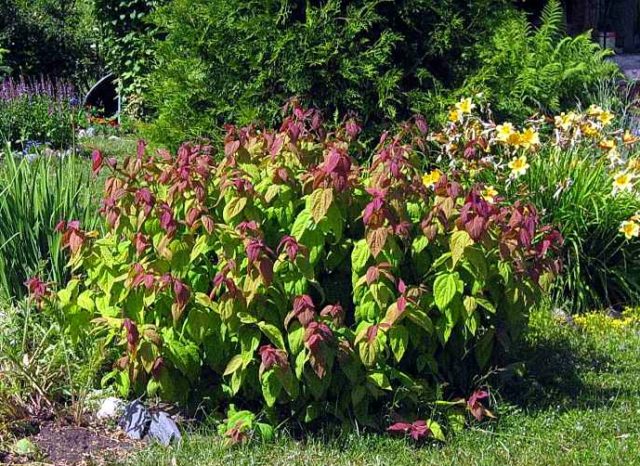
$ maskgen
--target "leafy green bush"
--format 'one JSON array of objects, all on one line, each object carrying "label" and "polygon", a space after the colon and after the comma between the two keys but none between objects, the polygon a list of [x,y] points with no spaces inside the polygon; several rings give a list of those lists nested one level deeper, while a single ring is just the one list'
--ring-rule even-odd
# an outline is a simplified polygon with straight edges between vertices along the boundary
[{"label": "leafy green bush", "polygon": [[521,120],[530,116],[537,111],[552,113],[575,106],[578,101],[589,104],[588,97],[601,81],[618,75],[620,71],[615,63],[604,59],[612,53],[601,48],[591,38],[591,32],[586,32],[575,37],[567,37],[564,28],[564,15],[560,0],[549,0],[542,13],[540,25],[534,29],[524,13],[515,13],[497,27],[491,40],[486,43],[479,42],[477,48],[480,65],[467,79],[459,94],[472,95],[482,92],[500,117]]},{"label": "leafy green bush", "polygon": [[317,112],[295,107],[278,132],[228,127],[222,160],[217,163],[210,147],[186,144],[174,156],[165,150],[149,157],[142,142],[136,154],[121,165],[94,154],[94,169],[108,168],[113,174],[106,182],[103,214],[109,227],[104,235],[84,230],[75,222],[61,225],[63,247],[68,248],[74,277],[53,302],[71,322],[72,333],[84,333],[94,318],[123,352],[114,371],[104,379],[114,381],[123,393],[145,393],[181,401],[206,397],[215,402],[235,401],[250,406],[266,406],[273,413],[289,413],[307,420],[326,414],[380,426],[370,415],[392,400],[395,409],[418,412],[423,402],[437,397],[436,385],[446,379],[453,389],[466,394],[475,376],[501,356],[526,321],[527,310],[540,298],[540,285],[558,268],[553,256],[558,235],[539,224],[536,210],[530,205],[489,203],[480,196],[478,186],[468,189],[442,175],[435,184],[424,184],[417,148],[425,146],[425,120],[417,119],[395,136],[383,135],[369,168],[359,167],[349,153],[359,128],[351,119],[335,133],[327,133]]},{"label": "leafy green bush", "polygon": [[226,120],[244,124],[260,120],[270,125],[279,118],[281,103],[294,96],[299,96],[303,104],[324,110],[327,114],[357,112],[368,128],[388,119],[406,119],[413,102],[432,100],[434,91],[461,83],[473,60],[468,47],[486,38],[498,17],[511,8],[508,0],[406,0],[395,2],[381,0],[275,1],[251,0],[172,0],[153,14],[153,21],[159,27],[162,40],[157,42],[157,63],[149,82],[148,102],[158,112],[150,135],[157,140],[175,144],[194,137],[213,134]]},{"label": "leafy green bush", "polygon": [[60,159],[43,156],[31,159],[34,155],[18,160],[18,154],[14,154],[7,147],[0,158],[0,298],[19,298],[26,294],[25,281],[31,276],[38,273],[45,279],[63,283],[68,275],[64,255],[60,248],[58,235],[53,230],[60,219],[79,219],[86,225],[97,226],[96,208],[91,201],[90,184],[81,163],[73,157]]},{"label": "leafy green bush", "polygon": [[96,29],[92,13],[92,0],[3,0],[0,4],[0,44],[9,51],[6,56],[6,65],[10,67],[15,74],[33,77],[44,75],[72,79],[78,83],[83,83],[95,77],[99,73],[100,63],[96,46]]}]

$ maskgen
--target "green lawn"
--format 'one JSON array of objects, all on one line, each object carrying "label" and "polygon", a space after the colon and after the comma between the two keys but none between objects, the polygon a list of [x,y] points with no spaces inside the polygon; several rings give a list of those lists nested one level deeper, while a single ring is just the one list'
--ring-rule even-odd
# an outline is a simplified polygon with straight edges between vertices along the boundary
[{"label": "green lawn", "polygon": [[180,447],[147,449],[128,460],[128,465],[282,465],[426,465],[640,465],[640,330],[636,327],[606,333],[580,331],[566,324],[560,325],[541,314],[537,314],[518,354],[525,363],[524,370],[502,372],[494,378],[501,388],[496,392],[498,420],[477,425],[452,438],[444,445],[428,445],[418,448],[403,440],[390,438],[386,435],[346,433],[340,434],[317,434],[302,441],[294,440],[283,433],[275,443],[250,445],[239,448],[226,448],[215,435],[200,431],[191,433]]}]

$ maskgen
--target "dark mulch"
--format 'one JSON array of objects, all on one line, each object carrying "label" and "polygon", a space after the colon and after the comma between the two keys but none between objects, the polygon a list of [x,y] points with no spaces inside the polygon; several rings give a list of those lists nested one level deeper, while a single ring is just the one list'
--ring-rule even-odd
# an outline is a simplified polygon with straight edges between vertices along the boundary
[{"label": "dark mulch", "polygon": [[89,460],[98,463],[105,459],[113,459],[118,456],[123,456],[136,445],[126,438],[121,432],[113,433],[83,427],[67,426],[57,426],[50,424],[42,427],[39,433],[32,440],[46,456],[47,460],[57,465],[71,465],[80,464]]},{"label": "dark mulch", "polygon": [[[41,464],[64,465],[101,464],[125,456],[136,447],[136,442],[129,440],[121,431],[115,432],[103,430],[97,428],[57,425],[53,423],[42,424],[38,434],[29,438],[37,446],[41,454],[39,459]],[[0,451],[0,463],[13,464],[25,464],[35,458],[22,458]]]}]

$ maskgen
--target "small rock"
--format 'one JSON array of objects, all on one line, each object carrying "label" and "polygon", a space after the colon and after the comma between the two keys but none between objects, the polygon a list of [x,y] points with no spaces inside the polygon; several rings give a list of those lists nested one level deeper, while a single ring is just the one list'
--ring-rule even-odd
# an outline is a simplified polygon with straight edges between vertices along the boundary
[{"label": "small rock", "polygon": [[173,440],[178,441],[181,439],[181,434],[176,424],[166,412],[160,411],[151,414],[151,420],[148,432],[149,437],[155,440],[167,447]]},{"label": "small rock", "polygon": [[118,398],[112,397],[108,397],[102,401],[99,409],[96,414],[97,419],[112,419],[116,417],[121,414],[124,406],[124,402]]},{"label": "small rock", "polygon": [[615,308],[610,306],[611,307],[607,308],[607,316],[611,318],[617,319],[621,319],[623,315],[621,311],[616,309]]},{"label": "small rock", "polygon": [[147,433],[151,419],[151,415],[142,402],[136,400],[126,406],[123,416],[120,420],[119,425],[125,432],[129,438],[136,440],[141,440]]},{"label": "small rock", "polygon": [[14,454],[21,456],[29,456],[34,455],[38,453],[38,449],[34,443],[32,443],[28,438],[24,438],[19,440],[14,444],[12,449]]}]

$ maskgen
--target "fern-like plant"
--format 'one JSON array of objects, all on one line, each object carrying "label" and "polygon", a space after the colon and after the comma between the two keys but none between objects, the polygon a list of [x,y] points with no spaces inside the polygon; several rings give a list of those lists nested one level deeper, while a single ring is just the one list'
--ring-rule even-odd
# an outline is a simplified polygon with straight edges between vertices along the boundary
[{"label": "fern-like plant", "polygon": [[521,118],[526,117],[537,111],[546,112],[558,112],[566,106],[574,106],[577,101],[585,101],[590,92],[603,80],[616,76],[620,72],[614,63],[606,59],[611,53],[592,41],[590,30],[575,37],[566,36],[564,25],[564,13],[559,0],[549,0],[542,12],[540,26],[533,28],[525,13],[514,13],[499,26],[488,44],[480,44],[476,50],[481,63],[477,72],[468,78],[460,93],[465,94],[483,92],[499,116]]}]

